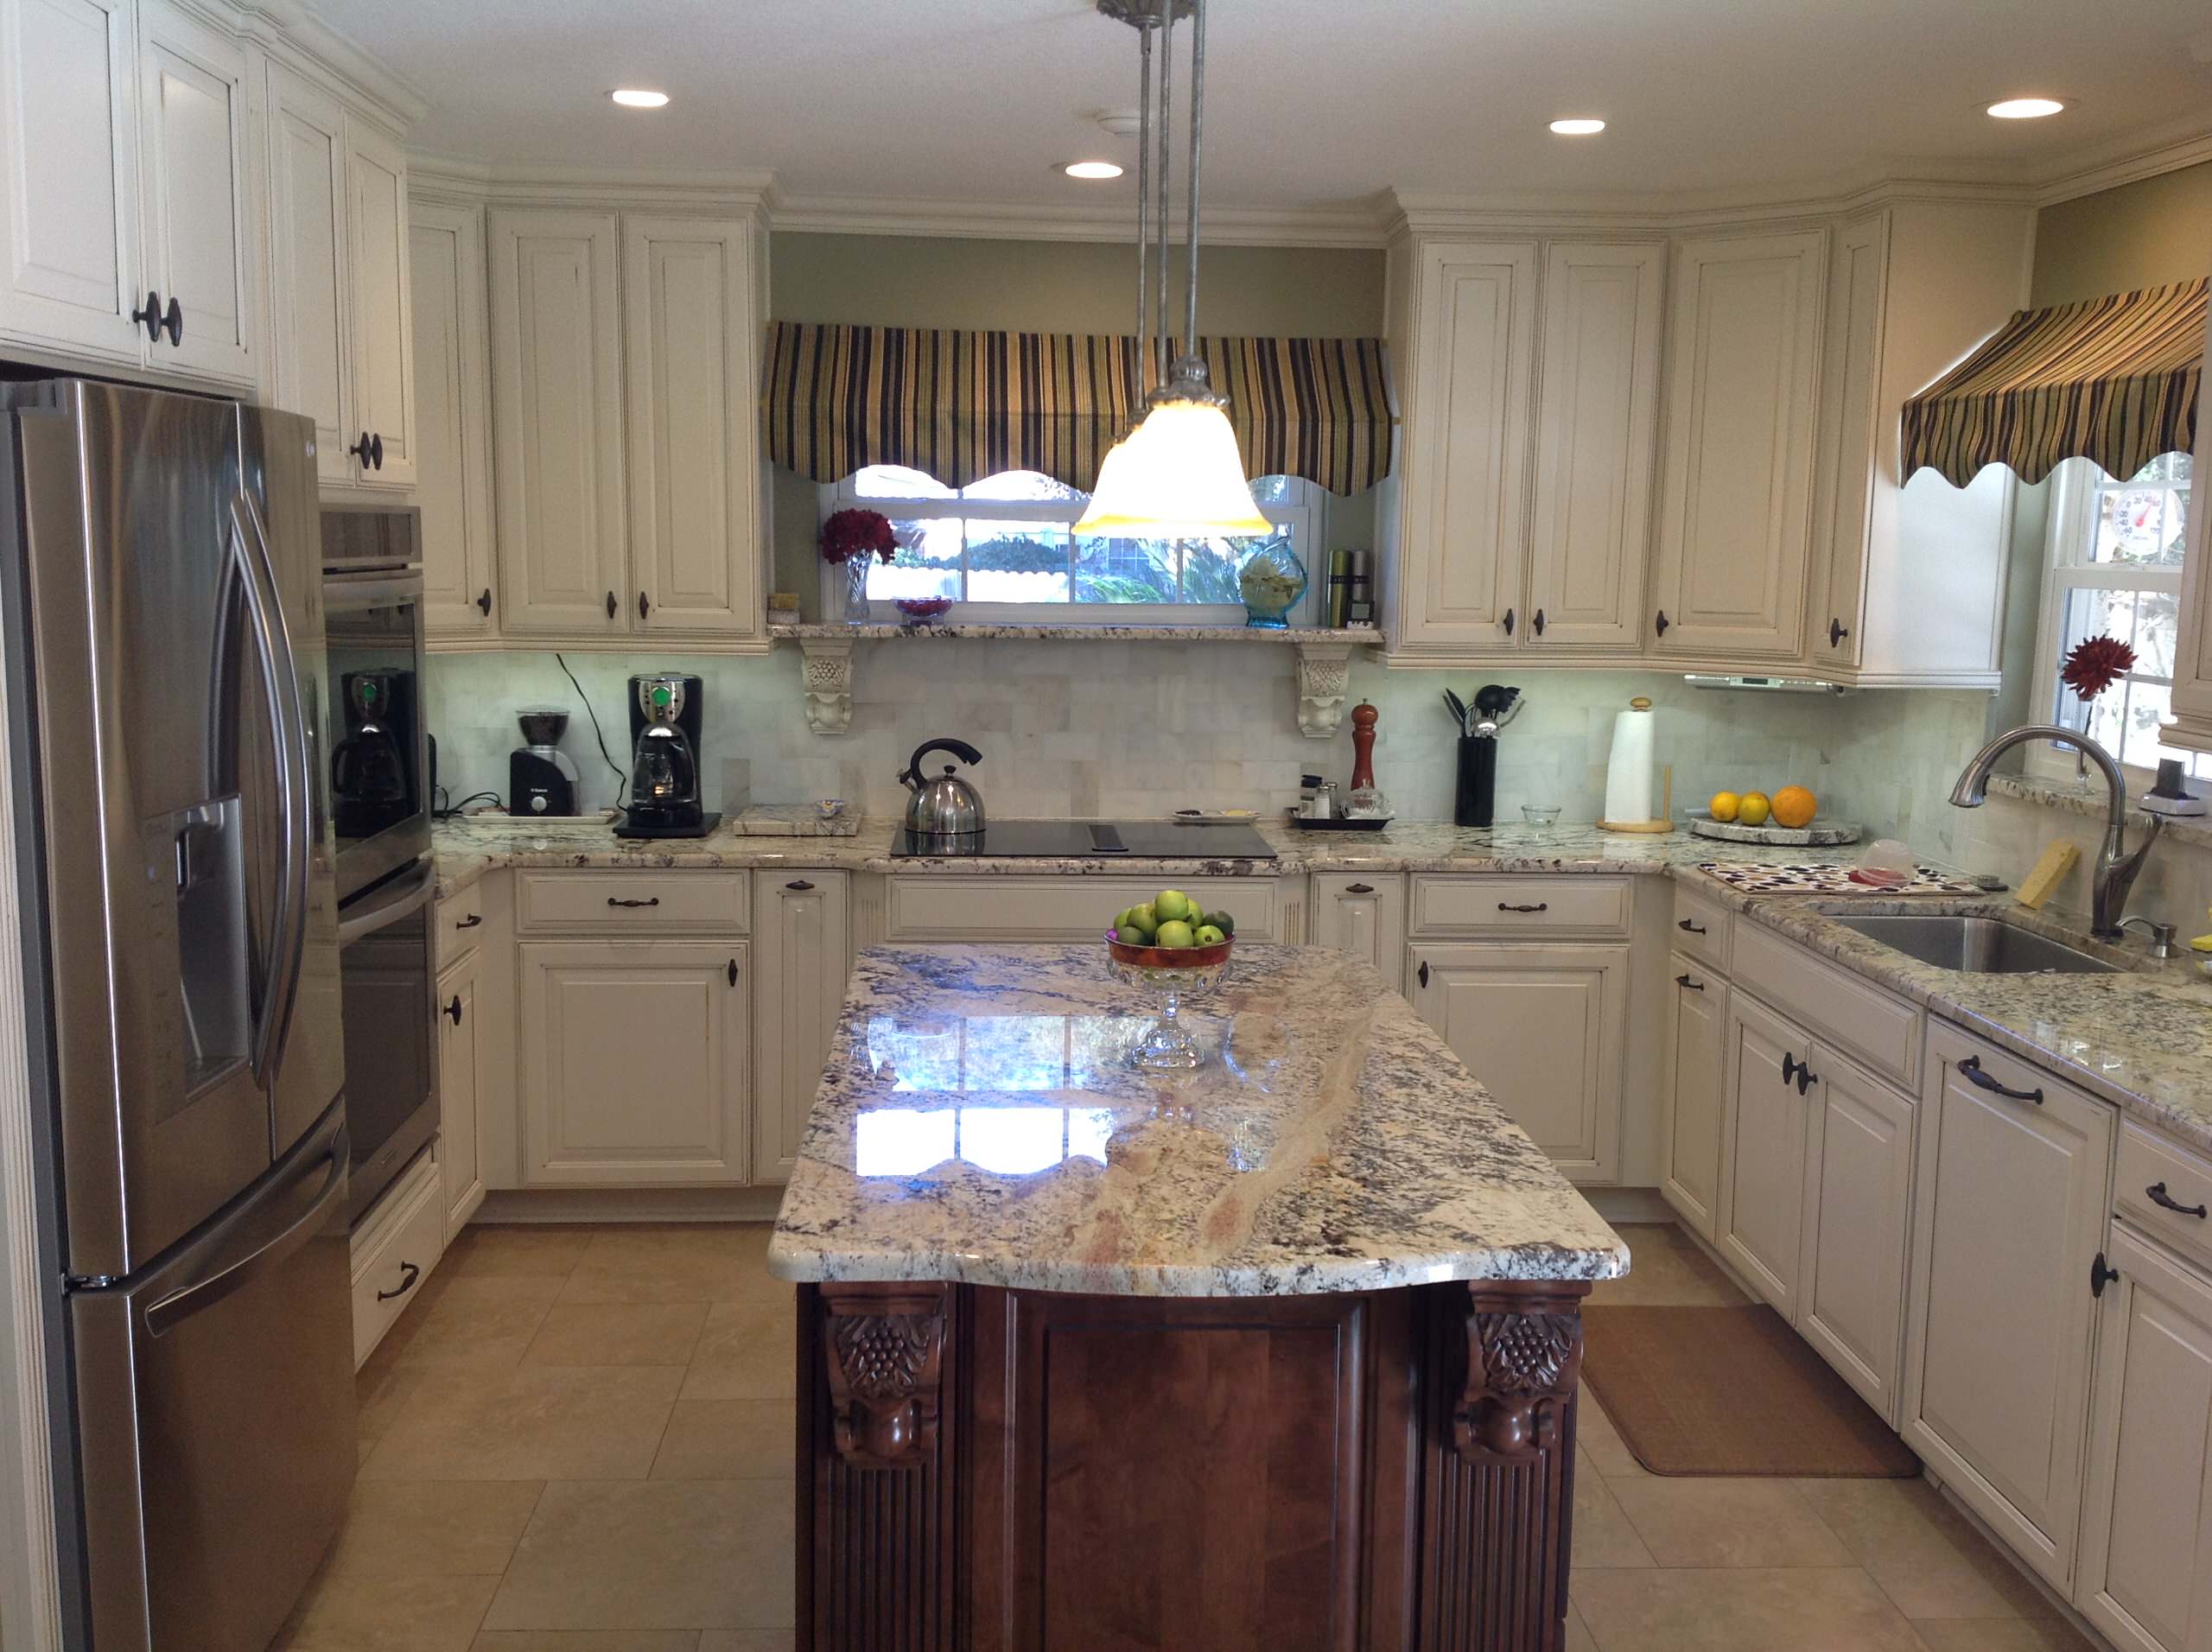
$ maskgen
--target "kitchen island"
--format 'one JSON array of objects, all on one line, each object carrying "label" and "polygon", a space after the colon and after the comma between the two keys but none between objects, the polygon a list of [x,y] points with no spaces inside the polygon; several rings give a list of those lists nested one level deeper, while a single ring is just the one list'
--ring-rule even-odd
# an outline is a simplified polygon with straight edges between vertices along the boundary
[{"label": "kitchen island", "polygon": [[1534,1652],[1561,1644],[1567,1574],[1582,1295],[1628,1268],[1626,1248],[1380,975],[1346,954],[1320,948],[1242,945],[1218,990],[1185,1007],[1209,1058],[1191,1073],[1139,1073],[1124,1058],[1152,1017],[1147,996],[1111,979],[1098,946],[879,947],[861,955],[769,1252],[772,1269],[799,1282],[799,1644],[830,1649],[1350,1649],[1414,1647]]}]

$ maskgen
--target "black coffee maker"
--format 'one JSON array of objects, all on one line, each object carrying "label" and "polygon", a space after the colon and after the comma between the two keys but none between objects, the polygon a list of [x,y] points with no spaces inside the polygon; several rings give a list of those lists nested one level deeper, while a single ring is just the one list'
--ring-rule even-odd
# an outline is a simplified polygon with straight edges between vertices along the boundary
[{"label": "black coffee maker", "polygon": [[343,674],[340,683],[346,732],[333,753],[331,785],[334,832],[341,839],[365,839],[407,819],[418,811],[410,757],[415,715],[415,674],[403,670],[363,670]]},{"label": "black coffee maker", "polygon": [[614,829],[617,836],[633,838],[700,837],[713,830],[721,816],[702,810],[699,761],[703,696],[702,678],[693,675],[650,674],[631,677],[630,726],[633,742],[633,760],[626,816]]}]

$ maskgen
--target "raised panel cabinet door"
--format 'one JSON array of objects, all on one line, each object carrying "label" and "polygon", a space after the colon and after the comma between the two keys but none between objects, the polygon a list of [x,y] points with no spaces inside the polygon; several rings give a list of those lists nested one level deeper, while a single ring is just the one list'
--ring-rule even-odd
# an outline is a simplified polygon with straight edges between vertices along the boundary
[{"label": "raised panel cabinet door", "polygon": [[[1936,1459],[1942,1478],[2060,1590],[2069,1588],[2076,1539],[2094,1300],[2090,1274],[2107,1228],[2113,1116],[2108,1107],[1941,1022],[1931,1022],[1916,1158],[1912,1307],[1901,1433],[1921,1456]],[[1976,1079],[2022,1093],[2012,1096]]]},{"label": "raised panel cabinet door", "polygon": [[272,331],[268,393],[274,405],[315,420],[319,475],[323,483],[344,486],[353,480],[354,461],[350,454],[353,372],[347,329],[344,111],[336,98],[281,65],[270,63],[265,122],[268,148]]},{"label": "raised panel cabinet door", "polygon": [[756,872],[753,911],[759,1106],[755,1109],[753,1178],[756,1182],[779,1183],[789,1179],[825,1064],[845,994],[850,947],[848,927],[849,879],[842,871]]},{"label": "raised panel cabinet door", "polygon": [[1669,958],[1675,994],[1669,1066],[1662,1195],[1692,1229],[1708,1240],[1714,1236],[1718,1204],[1727,1030],[1726,1010],[1730,987],[1724,978],[1677,952]]},{"label": "raised panel cabinet door", "polygon": [[753,289],[754,226],[746,222],[631,216],[623,218],[624,299],[632,592],[639,630],[749,636],[763,623],[754,395],[758,305]]},{"label": "raised panel cabinet door", "polygon": [[166,330],[149,352],[147,362],[251,385],[255,376],[246,157],[245,54],[239,42],[197,22],[164,0],[139,0],[139,79],[140,199],[145,286],[177,305],[181,330],[174,342]]},{"label": "raised panel cabinet door", "polygon": [[1315,944],[1350,951],[1374,966],[1395,990],[1403,991],[1405,962],[1406,893],[1403,878],[1395,874],[1316,874],[1311,881],[1313,907],[1313,937]]},{"label": "raised panel cabinet door", "polygon": [[1407,512],[1405,640],[1418,645],[1498,648],[1514,645],[1520,625],[1529,528],[1527,479],[1535,354],[1537,251],[1535,243],[1451,244],[1427,246],[1422,254],[1415,454],[1407,484],[1416,494]]},{"label": "raised panel cabinet door", "polygon": [[355,460],[357,480],[365,487],[398,488],[414,486],[417,476],[416,394],[410,311],[410,221],[405,157],[396,140],[351,112],[345,122],[354,421],[375,444],[370,461]]},{"label": "raised panel cabinet door", "polygon": [[1885,1420],[1895,1421],[1901,1373],[1916,1102],[1822,1045],[1815,1047],[1805,1178],[1805,1224],[1797,1329]]},{"label": "raised panel cabinet door", "polygon": [[501,210],[488,219],[496,525],[506,632],[591,637],[626,633],[631,626],[624,505],[617,227],[614,215],[575,212]]},{"label": "raised panel cabinet door", "polygon": [[523,1174],[525,1185],[741,1185],[747,1180],[750,968],[744,942],[525,942],[518,945],[524,1060]]},{"label": "raised panel cabinet door", "polygon": [[471,952],[440,975],[436,993],[439,1040],[440,1166],[447,1243],[450,1243],[483,1200],[485,1191],[479,1135],[480,1080],[486,1049],[480,1026],[478,988],[479,954]]},{"label": "raised panel cabinet door", "polygon": [[2101,1298],[2081,1562],[2073,1602],[2086,1617],[2115,1643],[2133,1652],[2200,1652],[2212,1643],[2212,1282],[2122,1223],[2111,1231],[2108,1261],[2120,1275]]},{"label": "raised panel cabinet door", "polygon": [[1722,1123],[1721,1188],[1716,1221],[1715,1244],[1770,1305],[1793,1323],[1796,1318],[1804,1212],[1804,1171],[1808,1115],[1814,1104],[1798,1077],[1813,1054],[1813,1039],[1805,1031],[1772,1011],[1738,987],[1730,992],[1726,1010],[1726,1087]]},{"label": "raised panel cabinet door", "polygon": [[1668,654],[1789,656],[1802,643],[1817,405],[1818,353],[1827,266],[1825,230],[1787,233],[1693,238],[1679,244],[1675,259],[1663,499],[1653,589],[1655,647]]},{"label": "raised panel cabinet door", "polygon": [[1656,469],[1665,248],[1660,242],[1620,245],[1555,243],[1547,249],[1543,288],[1543,337],[1528,615],[1529,645],[1634,649],[1640,639]]},{"label": "raised panel cabinet door", "polygon": [[131,16],[124,0],[0,0],[0,335],[127,364],[143,359],[145,336],[130,314],[143,303],[137,197],[137,112]]},{"label": "raised panel cabinet door", "polygon": [[480,209],[423,202],[410,206],[410,302],[416,372],[416,504],[422,517],[425,632],[431,638],[471,638],[494,633],[499,616],[493,553],[482,215]]},{"label": "raised panel cabinet door", "polygon": [[1571,1179],[1608,1180],[1617,1174],[1629,948],[1623,946],[1425,945],[1409,949],[1414,1004],[1496,1101]]},{"label": "raised panel cabinet door", "polygon": [[1875,409],[1878,391],[1887,270],[1888,217],[1880,212],[1846,223],[1836,232],[1829,275],[1815,524],[1815,574],[1808,649],[1813,659],[1846,667],[1859,663],[1865,625],[1865,588],[1876,458]]}]

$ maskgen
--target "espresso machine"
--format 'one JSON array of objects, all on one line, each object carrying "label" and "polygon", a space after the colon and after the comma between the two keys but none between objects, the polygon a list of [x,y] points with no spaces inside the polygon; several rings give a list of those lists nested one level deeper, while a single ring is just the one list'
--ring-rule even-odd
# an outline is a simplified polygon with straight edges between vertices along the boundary
[{"label": "espresso machine", "polygon": [[333,827],[340,839],[365,839],[410,817],[416,811],[408,758],[414,714],[413,673],[401,670],[359,670],[344,674],[340,683],[346,731],[333,753],[331,784]]},{"label": "espresso machine", "polygon": [[524,708],[517,716],[525,745],[510,753],[509,813],[524,818],[573,816],[577,813],[578,772],[572,759],[558,747],[570,715],[565,708],[541,706]]},{"label": "espresso machine", "polygon": [[636,838],[701,837],[718,825],[721,816],[702,810],[699,761],[702,707],[702,680],[697,676],[648,673],[630,679],[630,724],[633,744],[633,764],[625,818],[614,828],[616,836]]}]

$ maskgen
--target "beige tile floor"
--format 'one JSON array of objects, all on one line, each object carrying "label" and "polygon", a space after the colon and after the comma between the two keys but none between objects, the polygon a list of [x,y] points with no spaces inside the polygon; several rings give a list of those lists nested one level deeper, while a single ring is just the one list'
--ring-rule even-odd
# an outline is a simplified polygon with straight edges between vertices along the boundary
[{"label": "beige tile floor", "polygon": [[[793,1359],[789,1288],[766,1274],[763,1227],[576,1229],[475,1228],[464,1234],[360,1375],[362,1470],[349,1521],[278,1645],[302,1652],[788,1652],[791,1636]],[[1577,1487],[1570,1652],[2043,1652],[2085,1645],[2037,1593],[1925,1482],[1665,1479],[1643,1472],[1595,1402],[1585,1402]],[[1707,1304],[1743,1299],[1697,1248],[1669,1227],[1624,1228],[1637,1261],[1630,1280],[1600,1288],[1599,1300]]]}]

